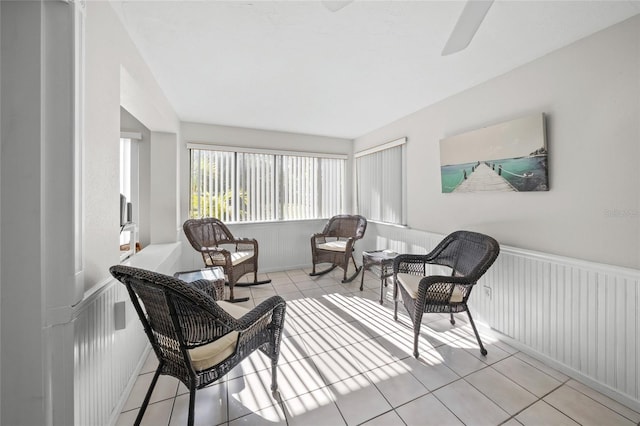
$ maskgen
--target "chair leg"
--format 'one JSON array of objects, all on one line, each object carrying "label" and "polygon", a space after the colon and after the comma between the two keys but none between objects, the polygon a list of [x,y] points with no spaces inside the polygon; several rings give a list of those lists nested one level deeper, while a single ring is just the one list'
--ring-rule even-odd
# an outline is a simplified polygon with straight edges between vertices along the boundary
[{"label": "chair leg", "polygon": [[229,299],[225,299],[225,301],[232,303],[237,303],[244,302],[249,300],[249,297],[235,298],[234,293],[234,287],[238,285],[238,283],[234,282],[237,279],[229,275],[229,281],[226,283],[229,287]]},{"label": "chair leg", "polygon": [[361,271],[362,267],[358,267],[352,253],[351,258],[351,259],[356,270],[355,271],[350,277],[347,277],[347,272],[349,263],[348,258],[345,265],[344,273],[344,277],[342,281],[342,283],[347,283],[352,281],[356,278],[360,271]]},{"label": "chair leg", "polygon": [[417,359],[419,356],[418,348],[419,342],[419,327],[414,330],[414,345],[413,356]]},{"label": "chair leg", "polygon": [[257,267],[254,271],[254,281],[252,282],[237,282],[236,281],[235,286],[240,287],[245,287],[257,285],[267,284],[272,282],[272,280],[270,279],[262,280],[258,280],[258,276]]},{"label": "chair leg", "polygon": [[[414,315],[413,314],[412,320],[414,327],[414,347],[413,354],[416,359],[419,357],[419,351],[418,351],[420,331],[422,322],[423,313],[421,309],[420,311],[414,311]],[[414,305],[414,310],[417,308]]]},{"label": "chair leg", "polygon": [[398,307],[398,286],[395,280],[395,278],[393,282],[394,286],[393,290],[394,310],[394,321],[397,321],[398,317],[397,315]]},{"label": "chair leg", "polygon": [[194,424],[195,399],[196,394],[196,390],[195,383],[191,383],[190,388],[189,406],[188,417],[188,423],[187,421],[188,426],[193,426]]},{"label": "chair leg", "polygon": [[274,393],[276,391],[278,387],[277,382],[277,363],[272,363],[272,380],[271,389]]},{"label": "chair leg", "polygon": [[156,384],[161,372],[164,362],[160,362],[157,368],[151,383],[148,389],[135,421],[134,424],[136,426],[140,425],[140,424],[145,412]]},{"label": "chair leg", "polygon": [[455,325],[455,318],[454,320],[453,312],[450,312],[450,323],[453,325]]},{"label": "chair leg", "polygon": [[361,271],[362,267],[357,267],[356,265],[356,271],[349,277],[347,277],[348,262],[347,265],[347,269],[345,269],[344,273],[344,277],[342,281],[340,282],[345,283],[347,283],[352,281],[356,278],[360,271]]},{"label": "chair leg", "polygon": [[478,332],[474,322],[470,313],[469,309],[467,307],[467,313],[474,332],[478,342],[480,349],[481,354],[485,356],[487,355],[487,351],[484,347],[482,343]]},{"label": "chair leg", "polygon": [[317,276],[325,274],[331,271],[337,267],[339,265],[335,264],[332,264],[332,266],[324,270],[316,272],[315,264],[313,264],[313,268],[311,274],[310,272],[309,276]]},{"label": "chair leg", "polygon": [[258,285],[267,284],[271,283],[273,281],[270,279],[265,279],[267,280],[263,280],[251,282],[240,282],[235,284],[236,287],[246,287]]}]

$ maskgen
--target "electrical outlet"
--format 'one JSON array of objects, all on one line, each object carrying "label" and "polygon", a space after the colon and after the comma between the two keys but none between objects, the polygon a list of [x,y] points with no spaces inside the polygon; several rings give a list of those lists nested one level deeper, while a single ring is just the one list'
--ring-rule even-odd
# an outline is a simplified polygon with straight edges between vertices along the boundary
[{"label": "electrical outlet", "polygon": [[487,286],[484,286],[484,293],[487,298],[491,299],[492,295],[492,291],[491,287]]},{"label": "electrical outlet", "polygon": [[123,301],[119,302],[116,302],[114,306],[114,312],[115,330],[121,330],[126,328],[126,303]]}]

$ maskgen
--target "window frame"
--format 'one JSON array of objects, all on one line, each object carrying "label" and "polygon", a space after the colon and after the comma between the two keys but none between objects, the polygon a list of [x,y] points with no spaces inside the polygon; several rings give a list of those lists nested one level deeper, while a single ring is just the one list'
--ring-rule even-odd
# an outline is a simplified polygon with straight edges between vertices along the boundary
[{"label": "window frame", "polygon": [[[343,180],[340,186],[339,201],[333,200],[331,205],[337,205],[335,214],[341,214],[347,207],[347,187],[349,164],[348,165],[349,155],[345,154],[311,152],[301,151],[276,150],[189,142],[186,145],[188,156],[189,180],[187,197],[188,201],[187,215],[191,218],[203,216],[194,216],[192,208],[192,193],[194,174],[192,165],[193,159],[192,150],[203,150],[207,151],[233,154],[233,204],[237,203],[240,171],[239,167],[241,154],[273,156],[273,175],[269,178],[274,181],[274,200],[273,213],[270,218],[263,220],[243,220],[238,216],[242,213],[235,207],[230,219],[228,216],[224,222],[236,224],[280,222],[291,222],[296,221],[326,219],[334,214],[322,214],[327,210],[322,208],[322,202],[306,209],[314,211],[312,217],[307,213],[307,217],[288,217],[283,210],[283,201],[284,197],[283,190],[283,157],[297,157],[301,160],[312,158],[331,160],[342,160],[338,179]],[[318,181],[323,178],[319,175],[321,167],[317,167],[313,170],[318,174],[314,177],[316,184],[305,182],[305,184],[315,186],[315,198],[322,198],[322,191],[318,192],[318,185],[323,186]]]}]

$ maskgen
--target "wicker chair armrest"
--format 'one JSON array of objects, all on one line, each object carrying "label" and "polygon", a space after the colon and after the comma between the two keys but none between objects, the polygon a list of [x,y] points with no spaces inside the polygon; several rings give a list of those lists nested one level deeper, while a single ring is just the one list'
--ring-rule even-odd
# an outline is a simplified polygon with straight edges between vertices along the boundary
[{"label": "wicker chair armrest", "polygon": [[211,254],[221,254],[225,256],[229,256],[230,252],[227,250],[223,248],[219,247],[201,247],[199,251],[202,253]]},{"label": "wicker chair armrest", "polygon": [[259,327],[262,319],[270,314],[275,322],[273,325],[281,329],[284,323],[284,311],[286,303],[282,297],[278,296],[271,296],[255,307],[253,309],[237,320],[238,324],[237,325],[236,331],[242,332],[246,332],[255,327]]},{"label": "wicker chair armrest", "polygon": [[466,303],[468,297],[475,282],[470,282],[468,277],[460,277],[437,275],[423,277],[419,284],[417,300],[419,304],[451,304],[451,297],[455,287],[460,287],[464,289],[462,296],[462,300],[452,303]]},{"label": "wicker chair armrest", "polygon": [[422,278],[419,285],[427,287],[435,283],[439,283],[455,285],[473,285],[476,283],[471,281],[469,277],[461,276],[437,275],[429,275]]},{"label": "wicker chair armrest", "polygon": [[324,243],[326,242],[326,235],[322,233],[316,233],[311,236],[311,241],[313,244]]},{"label": "wicker chair armrest", "polygon": [[345,246],[345,253],[351,253],[355,244],[358,238],[352,237],[350,237],[345,240],[346,241]]},{"label": "wicker chair armrest", "polygon": [[256,244],[258,243],[256,239],[254,238],[240,237],[242,238],[238,238],[234,239],[234,242],[237,243]]},{"label": "wicker chair armrest", "polygon": [[257,251],[258,246],[258,242],[256,239],[246,238],[237,238],[233,240],[233,242],[236,246],[236,250],[243,249],[249,249],[255,251]]},{"label": "wicker chair armrest", "polygon": [[232,242],[236,244],[248,244],[257,245],[258,243],[258,241],[257,240],[253,238],[248,238],[244,237],[242,238],[235,238]]}]

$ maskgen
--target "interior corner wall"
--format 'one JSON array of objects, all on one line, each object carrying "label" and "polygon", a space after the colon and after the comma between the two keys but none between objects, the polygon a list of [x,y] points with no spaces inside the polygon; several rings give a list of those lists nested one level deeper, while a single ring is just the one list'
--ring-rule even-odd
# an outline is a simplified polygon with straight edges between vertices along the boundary
[{"label": "interior corner wall", "polygon": [[[146,127],[152,131],[173,132],[175,145],[179,128],[179,120],[146,64],[124,29],[118,17],[109,2],[86,2],[86,48],[85,79],[86,85],[85,114],[84,191],[85,215],[85,290],[109,281],[108,267],[119,262],[119,162],[120,106],[124,107]],[[168,197],[175,202],[175,193]],[[175,219],[173,213],[167,220]],[[173,170],[178,166],[174,161]],[[175,205],[170,209],[175,212]],[[171,152],[176,152],[173,146]]]},{"label": "interior corner wall", "polygon": [[176,212],[178,183],[176,179],[177,151],[176,142],[176,133],[151,132],[151,154],[150,158],[151,168],[150,197],[150,232],[152,244],[176,242],[179,238],[178,234]]},{"label": "interior corner wall", "polygon": [[[408,137],[407,187],[408,197],[408,224],[411,228],[442,234],[461,228],[488,233],[506,245],[596,262],[640,269],[640,178],[637,172],[640,142],[640,15],[635,17],[549,54],[492,80],[451,97],[356,139],[354,145],[354,152],[403,136]],[[546,116],[550,187],[549,192],[441,194],[439,142],[445,137],[537,112],[544,112]]]}]

